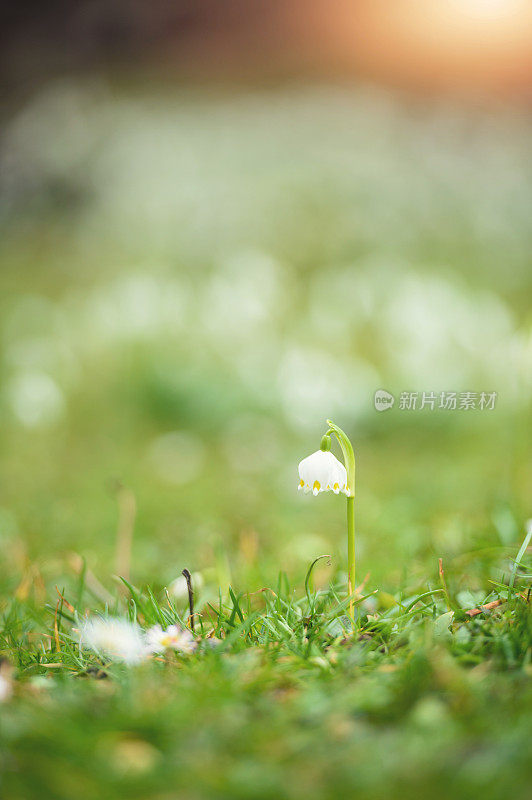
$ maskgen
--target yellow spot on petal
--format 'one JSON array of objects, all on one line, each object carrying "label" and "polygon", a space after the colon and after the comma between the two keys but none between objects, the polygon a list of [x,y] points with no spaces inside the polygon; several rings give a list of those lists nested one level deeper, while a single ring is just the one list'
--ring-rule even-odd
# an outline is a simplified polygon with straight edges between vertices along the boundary
[{"label": "yellow spot on petal", "polygon": [[304,487],[304,481],[302,478],[300,481],[300,487]]},{"label": "yellow spot on petal", "polygon": [[333,488],[335,491],[339,490],[339,484],[337,483],[335,483],[333,487]]},{"label": "yellow spot on petal", "polygon": [[313,492],[317,493],[320,491],[321,487],[320,483],[317,481],[315,481],[313,485]]}]

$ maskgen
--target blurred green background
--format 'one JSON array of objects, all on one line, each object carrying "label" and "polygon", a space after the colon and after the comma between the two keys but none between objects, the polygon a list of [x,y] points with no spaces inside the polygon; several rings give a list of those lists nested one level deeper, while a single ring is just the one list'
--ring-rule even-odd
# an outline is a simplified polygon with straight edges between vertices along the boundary
[{"label": "blurred green background", "polygon": [[[345,569],[344,508],[335,496],[305,497],[297,493],[297,461],[317,449],[327,416],[350,433],[357,453],[359,575],[371,570],[371,584],[391,589],[434,571],[438,556],[459,563],[465,586],[474,590],[478,566],[462,554],[484,548],[514,548],[522,538],[522,521],[531,515],[530,410],[532,371],[532,222],[531,116],[527,101],[501,97],[478,100],[440,92],[422,94],[340,75],[333,79],[303,73],[280,80],[238,80],[194,79],[153,66],[153,53],[141,64],[49,71],[6,106],[1,150],[0,397],[0,560],[10,591],[31,579],[36,586],[68,581],[77,552],[106,586],[117,569],[116,542],[121,497],[136,501],[131,580],[167,586],[185,567],[204,573],[213,586],[231,581],[251,590],[272,581],[280,568],[299,581],[313,557],[331,552],[336,570]],[[495,410],[407,411],[397,407],[401,391],[497,391]],[[395,408],[378,414],[372,396],[381,387],[396,395]]]}]

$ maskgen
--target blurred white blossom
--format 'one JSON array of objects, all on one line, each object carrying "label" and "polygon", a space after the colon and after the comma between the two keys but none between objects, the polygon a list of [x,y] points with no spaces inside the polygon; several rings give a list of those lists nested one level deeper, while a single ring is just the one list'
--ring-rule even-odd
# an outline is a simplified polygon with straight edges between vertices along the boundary
[{"label": "blurred white blossom", "polygon": [[0,669],[0,703],[8,701],[11,697],[13,693],[13,685],[11,677],[12,668],[8,665],[1,664]]},{"label": "blurred white blossom", "polygon": [[105,619],[97,618],[86,620],[82,625],[80,631],[80,644],[113,660],[121,661],[129,665],[139,664],[146,657],[146,646],[142,632],[138,625],[122,618],[110,617]]},{"label": "blurred white blossom", "polygon": [[54,423],[61,417],[64,411],[64,397],[61,389],[51,376],[43,372],[35,371],[25,371],[17,374],[8,382],[6,390],[8,400],[13,412],[22,424],[29,428],[38,427],[45,427]]},{"label": "blurred white blossom", "polygon": [[164,629],[159,625],[154,625],[146,631],[146,643],[147,651],[153,653],[160,653],[166,650],[172,650],[186,654],[192,654],[198,645],[189,629],[183,629],[176,625],[172,625]]}]

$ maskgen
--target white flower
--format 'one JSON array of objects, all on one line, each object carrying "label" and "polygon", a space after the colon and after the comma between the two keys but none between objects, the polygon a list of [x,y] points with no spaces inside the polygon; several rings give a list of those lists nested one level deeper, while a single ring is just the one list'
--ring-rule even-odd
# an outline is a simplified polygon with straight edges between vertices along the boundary
[{"label": "white flower", "polygon": [[0,703],[5,702],[11,698],[13,691],[13,687],[11,679],[11,670],[9,667],[5,667],[4,667],[3,663],[0,667]]},{"label": "white flower", "polygon": [[146,635],[146,642],[147,650],[152,653],[159,653],[163,652],[167,649],[171,649],[188,654],[193,653],[197,645],[191,632],[187,629],[182,629],[176,625],[169,626],[165,631],[160,625],[156,625],[147,630]]},{"label": "white flower", "polygon": [[124,619],[111,617],[106,619],[97,618],[84,621],[80,631],[80,643],[85,646],[114,660],[122,661],[130,665],[139,663],[146,655],[146,646],[139,626]]},{"label": "white flower", "polygon": [[343,492],[348,496],[347,481],[347,473],[343,464],[329,451],[318,450],[300,462],[299,467],[299,473],[300,481],[298,489],[303,489],[306,493],[312,491],[315,496],[322,491],[332,491],[336,494]]}]

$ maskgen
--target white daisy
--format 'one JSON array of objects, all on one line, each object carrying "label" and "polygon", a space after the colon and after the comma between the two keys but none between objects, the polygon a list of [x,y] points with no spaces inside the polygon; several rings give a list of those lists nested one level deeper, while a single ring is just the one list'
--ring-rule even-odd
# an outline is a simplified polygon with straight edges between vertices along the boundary
[{"label": "white daisy", "polygon": [[191,632],[187,629],[182,629],[176,625],[171,625],[164,631],[160,625],[155,625],[146,631],[146,645],[148,652],[155,653],[161,653],[168,649],[170,649],[187,654],[191,654],[195,651],[197,644]]},{"label": "white daisy", "polygon": [[297,490],[303,490],[307,493],[311,491],[315,496],[323,491],[332,491],[336,494],[342,492],[349,496],[347,485],[347,473],[343,464],[329,451],[325,451],[320,449],[301,461],[299,465],[299,472],[300,482]]},{"label": "white daisy", "polygon": [[80,631],[80,644],[113,660],[121,661],[130,665],[136,664],[143,660],[146,654],[145,644],[140,626],[125,619],[112,617],[105,619],[100,618],[90,619],[84,622]]}]

